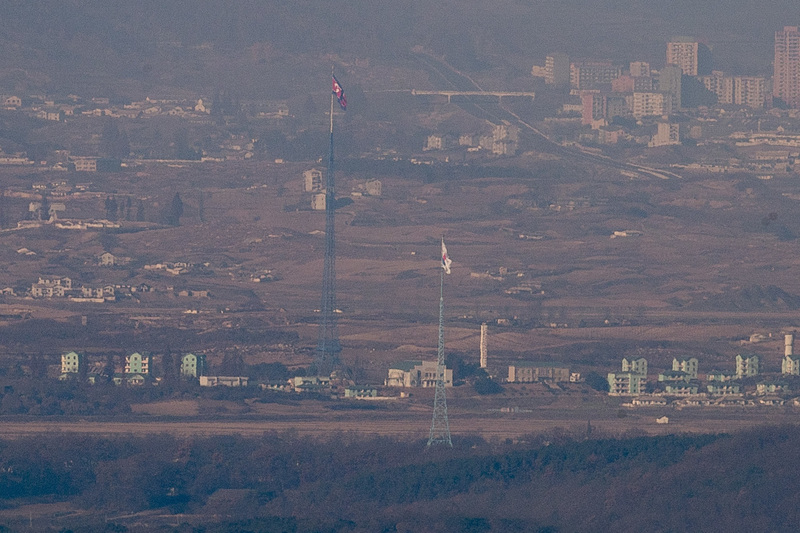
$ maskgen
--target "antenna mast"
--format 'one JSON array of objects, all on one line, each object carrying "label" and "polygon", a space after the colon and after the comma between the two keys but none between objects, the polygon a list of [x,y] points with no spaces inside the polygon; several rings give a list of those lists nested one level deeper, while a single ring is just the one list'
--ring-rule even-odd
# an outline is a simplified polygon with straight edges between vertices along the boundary
[{"label": "antenna mast", "polygon": [[330,136],[328,164],[326,178],[325,212],[326,210],[325,246],[318,344],[314,364],[316,372],[321,375],[329,374],[338,365],[339,359],[338,355],[341,350],[336,322],[335,259],[335,190],[334,163],[334,131],[333,126],[334,104],[334,94],[332,90],[330,104]]}]

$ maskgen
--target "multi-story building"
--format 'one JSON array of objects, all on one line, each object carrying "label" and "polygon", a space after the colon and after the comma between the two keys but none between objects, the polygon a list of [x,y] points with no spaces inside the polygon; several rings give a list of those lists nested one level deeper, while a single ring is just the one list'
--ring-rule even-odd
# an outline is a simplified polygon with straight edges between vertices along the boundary
[{"label": "multi-story building", "polygon": [[633,116],[638,119],[649,116],[669,116],[672,112],[672,99],[671,95],[661,92],[634,92],[631,99],[631,111]]},{"label": "multi-story building", "polygon": [[303,172],[304,190],[306,192],[318,192],[324,189],[325,185],[322,169],[310,169]]},{"label": "multi-story building", "polygon": [[609,395],[640,395],[644,390],[644,386],[646,379],[644,375],[632,372],[624,372],[620,373],[608,373]]},{"label": "multi-story building", "polygon": [[620,93],[630,93],[634,92],[634,88],[635,84],[634,77],[627,75],[622,75],[612,81],[611,87],[613,92]]},{"label": "multi-story building", "polygon": [[137,352],[125,357],[125,361],[124,374],[137,374],[144,375],[149,374],[150,366],[150,359],[149,355],[144,355]]},{"label": "multi-story building", "polygon": [[622,73],[622,67],[614,64],[610,61],[579,60],[571,63],[570,72],[570,82],[572,87],[580,90],[609,89],[613,80],[619,77]]},{"label": "multi-story building", "polygon": [[709,394],[714,395],[722,395],[739,394],[741,391],[741,387],[739,383],[725,382],[711,382],[706,385],[706,388]]},{"label": "multi-story building", "polygon": [[736,378],[736,374],[723,370],[713,370],[706,375],[706,379],[709,381],[730,381]]},{"label": "multi-story building", "polygon": [[711,75],[701,77],[700,79],[708,90],[714,93],[717,97],[717,103],[721,105],[741,105],[756,108],[764,107],[768,101],[768,81],[765,77],[743,76],[725,76],[722,71],[712,71]]},{"label": "multi-story building", "polygon": [[39,277],[38,282],[31,285],[31,295],[36,298],[39,297],[63,297],[72,291],[72,281],[70,277],[56,278],[47,278]]},{"label": "multi-story building", "polygon": [[782,361],[782,373],[792,375],[800,375],[800,356],[786,355]]},{"label": "multi-story building", "polygon": [[[385,382],[386,386],[399,387],[435,387],[437,379],[438,362],[434,361],[430,361],[412,360],[413,361],[404,361],[397,363],[388,369],[388,376]],[[453,381],[452,369],[444,368],[444,385],[451,388]]]},{"label": "multi-story building", "polygon": [[658,374],[658,381],[666,383],[669,382],[676,382],[680,381],[684,382],[688,382],[692,379],[690,375],[685,372],[678,370],[668,370],[662,372]]},{"label": "multi-story building", "polygon": [[245,376],[199,376],[199,385],[205,387],[223,386],[232,387],[248,387],[249,378]]},{"label": "multi-story building", "polygon": [[728,105],[733,103],[733,79],[724,75],[725,74],[721,71],[714,70],[711,74],[700,78],[706,89],[713,93],[717,96],[717,103],[723,105]]},{"label": "multi-story building", "polygon": [[791,108],[800,108],[800,29],[796,26],[785,26],[782,31],[775,32],[774,55],[773,96],[780,99]]},{"label": "multi-story building", "polygon": [[680,361],[675,358],[673,359],[672,368],[673,371],[678,371],[683,372],[688,375],[692,379],[697,379],[698,371],[698,360],[692,357],[692,358],[680,360]]},{"label": "multi-story building", "polygon": [[639,77],[633,77],[634,83],[634,92],[649,92],[655,90],[655,79],[650,76],[643,76]]},{"label": "multi-story building", "polygon": [[650,77],[651,73],[650,64],[646,62],[636,61],[638,62],[631,62],[629,67],[630,75],[633,77]]},{"label": "multi-story building", "polygon": [[631,359],[630,362],[627,358],[623,358],[621,366],[623,372],[629,372],[646,376],[648,369],[648,364],[646,358]]},{"label": "multi-story building", "polygon": [[98,162],[97,158],[87,157],[72,157],[71,160],[75,167],[75,171],[80,172],[96,172]]},{"label": "multi-story building", "polygon": [[449,148],[448,137],[444,135],[440,134],[432,134],[427,137],[425,145],[422,150],[425,151],[444,150]]},{"label": "multi-story building", "polygon": [[665,384],[664,388],[665,394],[680,396],[689,396],[697,394],[700,386],[696,383],[676,381]]},{"label": "multi-story building", "polygon": [[196,378],[202,376],[205,368],[205,355],[198,355],[191,353],[189,353],[182,356],[181,361],[180,372],[181,376]]},{"label": "multi-story building", "polygon": [[738,76],[733,78],[733,100],[734,104],[747,106],[753,108],[759,108],[764,107],[767,100],[768,90],[768,85],[767,81],[764,77],[746,76]]},{"label": "multi-story building", "polygon": [[736,376],[732,373],[728,371],[712,371],[705,375],[708,381],[727,382],[733,380]]},{"label": "multi-story building", "polygon": [[737,379],[759,375],[759,356],[754,354],[748,355],[737,354],[736,359],[736,367],[735,372]]},{"label": "multi-story building", "polygon": [[529,383],[539,381],[570,382],[570,372],[568,367],[560,363],[550,362],[538,362],[520,361],[513,365],[509,365],[508,370],[508,382],[513,383]]},{"label": "multi-story building", "polygon": [[665,93],[670,95],[672,99],[671,105],[673,110],[677,110],[681,108],[682,74],[680,67],[673,65],[667,65],[659,72],[658,81],[658,88],[659,92]]},{"label": "multi-story building", "polygon": [[365,190],[367,195],[372,196],[381,196],[382,192],[382,182],[377,179],[370,179],[365,184]]},{"label": "multi-story building", "polygon": [[603,121],[606,117],[606,97],[597,90],[593,91],[583,91],[580,93],[582,108],[581,119],[582,125],[591,125],[598,121]]},{"label": "multi-story building", "polygon": [[518,147],[519,135],[519,129],[515,126],[507,124],[500,124],[493,127],[492,132],[491,150],[494,155],[513,155],[516,151]]},{"label": "multi-story building", "polygon": [[629,105],[629,95],[617,93],[607,94],[605,98],[605,115],[607,120],[611,120],[615,117],[619,116],[624,117],[628,117],[631,113]]},{"label": "multi-story building", "polygon": [[639,76],[623,75],[612,81],[612,91],[618,93],[647,92],[654,90],[654,79],[649,76]]},{"label": "multi-story building", "polygon": [[326,208],[326,193],[317,193],[312,195],[311,202],[311,210],[324,211]]},{"label": "multi-story building", "polygon": [[568,54],[558,53],[554,53],[546,56],[545,67],[545,83],[556,86],[567,86],[570,82],[570,60]]},{"label": "multi-story building", "polygon": [[83,355],[72,351],[61,355],[61,372],[62,378],[69,376],[70,374],[77,375],[80,371],[84,361]]},{"label": "multi-story building", "polygon": [[667,43],[666,58],[666,64],[678,66],[681,70],[683,74],[690,76],[698,76],[698,63],[699,43],[694,39],[690,37],[675,37],[671,42]]},{"label": "multi-story building", "polygon": [[784,357],[782,361],[782,373],[790,375],[800,375],[800,357],[794,355],[793,350],[794,334],[785,334],[785,350]]},{"label": "multi-story building", "polygon": [[657,126],[657,133],[652,138],[649,147],[654,147],[681,144],[681,129],[679,123],[659,122]]}]

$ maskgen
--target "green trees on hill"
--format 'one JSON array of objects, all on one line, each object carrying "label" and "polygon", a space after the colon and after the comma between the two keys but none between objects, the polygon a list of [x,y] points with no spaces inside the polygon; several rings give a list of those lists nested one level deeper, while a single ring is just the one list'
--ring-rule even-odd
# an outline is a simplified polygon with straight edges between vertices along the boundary
[{"label": "green trees on hill", "polygon": [[743,531],[743,524],[756,525],[760,531],[792,531],[797,522],[795,498],[800,491],[800,479],[790,461],[800,434],[800,427],[761,428],[732,436],[702,435],[573,440],[562,435],[537,438],[527,445],[503,446],[476,438],[457,440],[455,448],[443,454],[425,452],[423,443],[340,435],[329,440],[273,434],[251,439],[232,436],[177,438],[166,436],[101,438],[65,435],[0,441],[0,496],[6,505],[57,498],[95,511],[134,512],[159,508],[158,514],[180,513],[229,517],[215,528],[242,524],[241,530],[273,531],[268,527],[290,527],[292,531],[347,530],[404,530],[469,531]]}]

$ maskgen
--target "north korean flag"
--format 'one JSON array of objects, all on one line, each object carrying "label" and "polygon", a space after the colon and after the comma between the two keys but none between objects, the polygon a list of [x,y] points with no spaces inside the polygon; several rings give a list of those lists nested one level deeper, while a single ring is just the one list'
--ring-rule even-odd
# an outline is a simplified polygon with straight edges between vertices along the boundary
[{"label": "north korean flag", "polygon": [[336,78],[332,75],[332,92],[336,97],[342,109],[346,110],[347,103],[343,88]]}]

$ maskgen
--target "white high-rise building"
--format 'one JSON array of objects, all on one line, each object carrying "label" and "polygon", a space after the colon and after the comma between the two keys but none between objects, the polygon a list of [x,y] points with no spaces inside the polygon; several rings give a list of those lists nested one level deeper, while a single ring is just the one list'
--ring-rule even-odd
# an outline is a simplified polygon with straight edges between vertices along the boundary
[{"label": "white high-rise building", "polygon": [[775,32],[774,55],[773,96],[779,98],[791,108],[800,108],[800,29],[796,26],[784,26],[783,31]]},{"label": "white high-rise building", "polygon": [[671,42],[667,43],[666,60],[666,65],[674,65],[680,67],[683,74],[690,76],[698,76],[698,58],[699,44],[695,39],[688,37],[675,37]]}]

